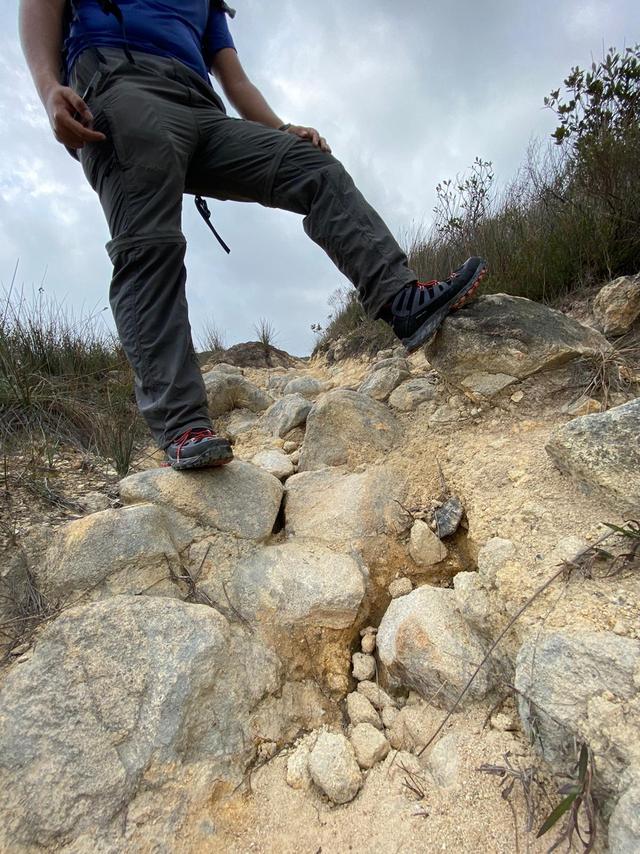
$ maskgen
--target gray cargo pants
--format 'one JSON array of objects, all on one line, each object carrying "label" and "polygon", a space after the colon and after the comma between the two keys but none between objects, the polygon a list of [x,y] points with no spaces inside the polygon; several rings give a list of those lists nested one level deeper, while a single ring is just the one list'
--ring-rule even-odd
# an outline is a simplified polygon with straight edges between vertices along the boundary
[{"label": "gray cargo pants", "polygon": [[132,65],[118,49],[86,50],[74,64],[71,85],[81,95],[91,83],[86,99],[95,118],[94,127],[107,135],[106,142],[88,144],[78,153],[86,176],[101,200],[112,238],[106,247],[114,267],[109,299],[122,345],[134,371],[137,403],[161,449],[187,428],[210,426],[205,390],[193,347],[185,297],[185,240],[180,225],[183,193],[200,194],[218,199],[250,201],[303,214],[304,231],[324,250],[356,288],[368,316],[377,317],[383,306],[404,286],[416,280],[404,254],[377,213],[367,203],[339,161],[297,137],[248,121],[228,117],[219,98],[203,78],[177,61],[134,51]]}]

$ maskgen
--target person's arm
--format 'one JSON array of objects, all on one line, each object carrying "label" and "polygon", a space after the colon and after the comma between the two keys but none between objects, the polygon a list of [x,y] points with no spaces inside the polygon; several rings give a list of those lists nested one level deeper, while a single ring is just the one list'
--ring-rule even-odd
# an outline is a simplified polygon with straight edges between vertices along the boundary
[{"label": "person's arm", "polygon": [[[241,64],[236,51],[232,48],[223,48],[214,55],[211,70],[221,86],[226,97],[242,118],[261,123],[272,128],[280,128],[284,124],[281,118],[273,111],[260,91],[249,79]],[[287,131],[307,140],[327,153],[331,150],[326,141],[315,129],[291,124]]]},{"label": "person's arm", "polygon": [[62,85],[60,81],[60,69],[62,42],[62,21],[66,0],[20,0],[19,17],[19,26],[22,48],[39,96],[47,112],[56,140],[72,148],[82,148],[85,142],[105,140],[104,135],[90,129],[93,116],[84,101],[70,88]]}]

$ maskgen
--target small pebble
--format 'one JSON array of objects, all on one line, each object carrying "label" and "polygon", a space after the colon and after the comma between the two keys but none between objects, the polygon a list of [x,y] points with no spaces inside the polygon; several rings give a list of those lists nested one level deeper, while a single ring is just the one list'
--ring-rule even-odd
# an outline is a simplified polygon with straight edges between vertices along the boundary
[{"label": "small pebble", "polygon": [[363,637],[368,634],[372,634],[376,635],[378,630],[376,627],[371,626],[367,626],[367,627],[360,630],[360,636]]},{"label": "small pebble", "polygon": [[405,576],[394,580],[388,587],[388,592],[392,599],[394,599],[412,592],[413,586],[411,580]]},{"label": "small pebble", "polygon": [[383,724],[386,729],[390,729],[393,725],[399,713],[397,709],[393,708],[392,706],[388,706],[382,710],[381,716]]},{"label": "small pebble", "polygon": [[369,724],[362,723],[353,728],[351,735],[351,743],[353,747],[358,764],[363,769],[370,769],[378,762],[384,759],[388,754],[390,746],[387,740],[381,732]]},{"label": "small pebble", "polygon": [[351,725],[356,726],[361,723],[367,723],[378,729],[382,729],[382,722],[378,713],[369,700],[362,694],[357,692],[353,692],[347,695],[347,712]]},{"label": "small pebble", "polygon": [[356,652],[353,656],[353,668],[352,673],[355,679],[360,682],[368,680],[372,680],[375,676],[376,670],[376,665],[375,658],[371,655]]},{"label": "small pebble", "polygon": [[367,634],[362,638],[361,645],[361,649],[362,653],[370,655],[375,651],[376,645],[376,636],[372,634]]}]

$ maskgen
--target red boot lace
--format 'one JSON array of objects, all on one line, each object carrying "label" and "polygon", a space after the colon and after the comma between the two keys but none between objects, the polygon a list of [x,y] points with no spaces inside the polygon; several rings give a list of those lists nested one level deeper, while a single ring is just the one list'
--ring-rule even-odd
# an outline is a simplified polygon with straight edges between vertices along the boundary
[{"label": "red boot lace", "polygon": [[209,428],[190,428],[174,440],[176,447],[176,461],[180,461],[180,453],[182,449],[189,441],[193,440],[197,441],[202,439],[215,437],[214,432]]},{"label": "red boot lace", "polygon": [[423,289],[432,287],[438,283],[438,280],[433,280],[422,282],[420,281],[416,282],[416,287],[420,288],[418,289]]}]

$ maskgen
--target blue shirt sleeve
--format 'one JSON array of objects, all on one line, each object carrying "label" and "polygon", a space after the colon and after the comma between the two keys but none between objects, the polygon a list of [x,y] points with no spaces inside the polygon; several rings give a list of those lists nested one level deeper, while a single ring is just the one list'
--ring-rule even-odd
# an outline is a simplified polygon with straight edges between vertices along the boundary
[{"label": "blue shirt sleeve", "polygon": [[229,47],[235,49],[235,45],[227,24],[227,17],[225,12],[211,8],[204,37],[204,55],[206,63],[209,66],[215,55],[219,50]]}]

